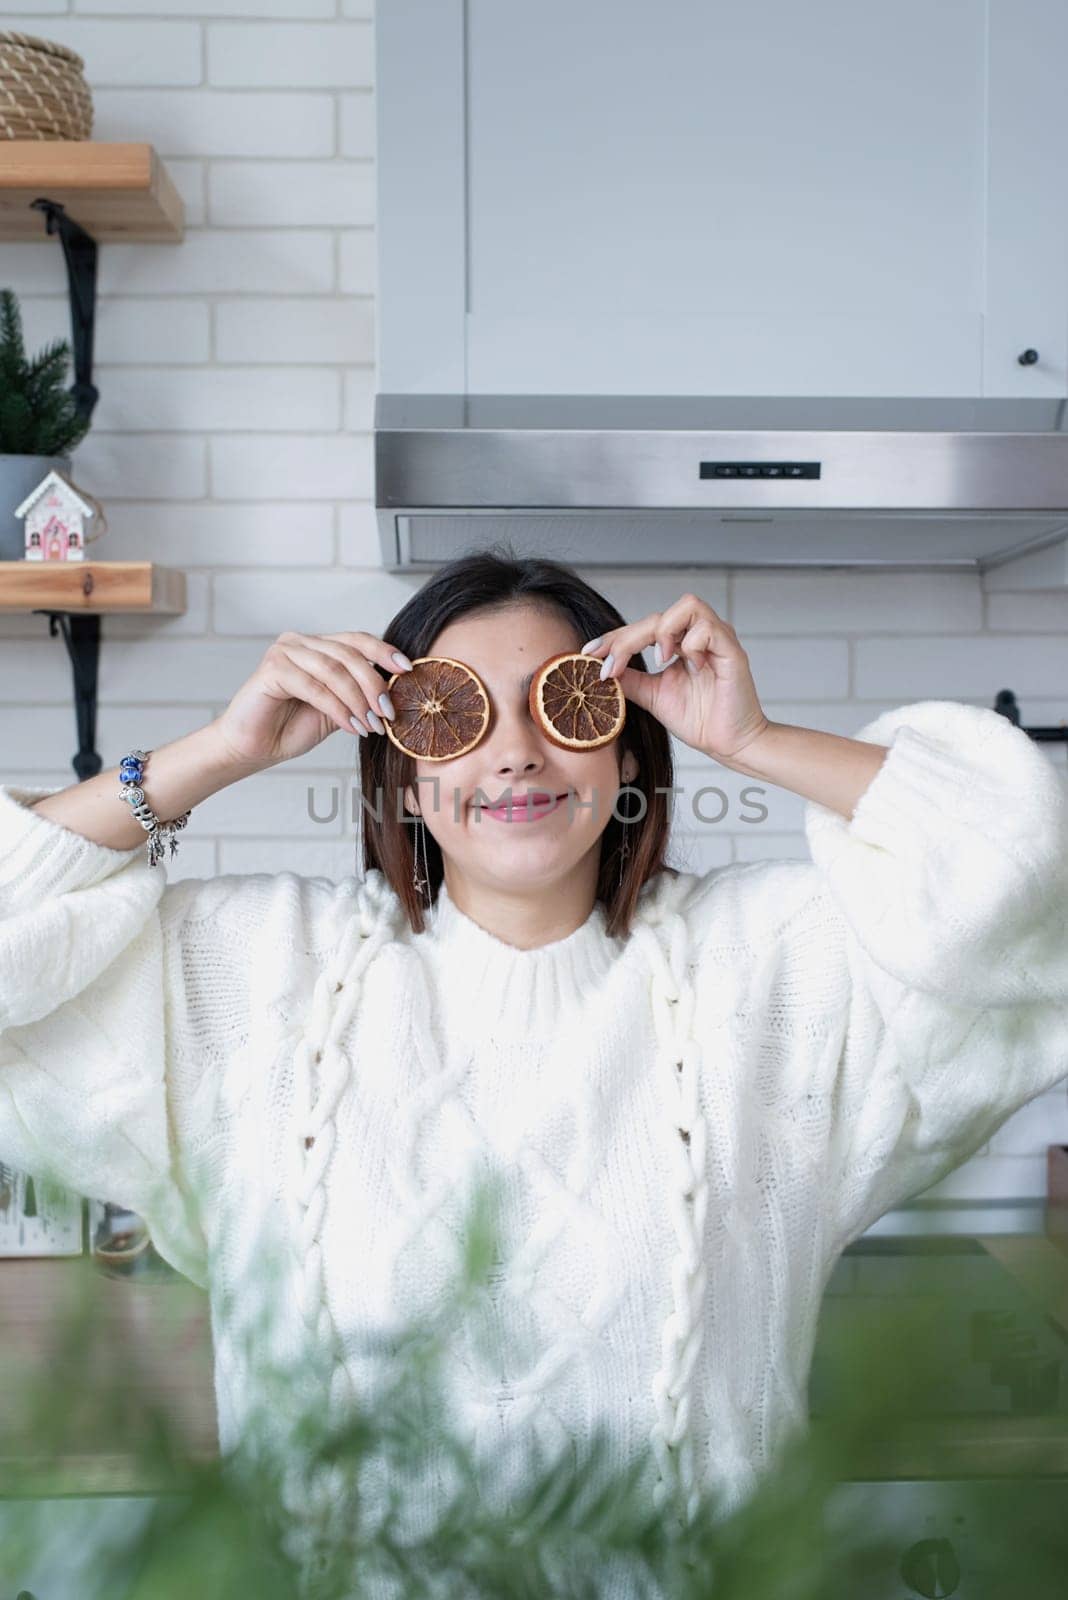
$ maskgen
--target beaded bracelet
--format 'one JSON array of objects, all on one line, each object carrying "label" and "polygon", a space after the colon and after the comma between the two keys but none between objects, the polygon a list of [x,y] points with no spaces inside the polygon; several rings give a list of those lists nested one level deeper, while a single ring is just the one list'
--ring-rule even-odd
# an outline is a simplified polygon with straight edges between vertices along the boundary
[{"label": "beaded bracelet", "polygon": [[150,866],[155,866],[164,854],[165,844],[169,838],[171,858],[175,854],[177,846],[175,833],[186,825],[191,814],[188,810],[171,822],[162,823],[146,802],[144,791],[141,785],[146,759],[153,752],[136,749],[125,754],[120,764],[120,796],[131,808],[134,815],[148,834],[148,858]]}]

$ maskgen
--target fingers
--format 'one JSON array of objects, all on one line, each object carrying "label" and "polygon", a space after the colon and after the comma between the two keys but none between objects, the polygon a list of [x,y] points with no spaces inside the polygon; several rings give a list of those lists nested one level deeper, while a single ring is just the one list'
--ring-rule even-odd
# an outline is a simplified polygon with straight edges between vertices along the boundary
[{"label": "fingers", "polygon": [[733,627],[718,615],[706,602],[688,592],[663,612],[652,612],[640,620],[601,635],[597,642],[582,646],[582,652],[606,659],[610,654],[613,660],[606,675],[618,676],[635,653],[654,645],[665,668],[678,658],[692,671],[700,670],[713,657],[728,659],[744,654]]},{"label": "fingers", "polygon": [[639,651],[655,642],[661,613],[652,612],[639,621],[604,633],[595,641],[590,641],[581,647],[581,653],[593,655],[603,660],[607,670],[602,669],[601,677],[616,676],[628,666],[631,657]]},{"label": "fingers", "polygon": [[344,631],[339,633],[309,636],[308,642],[348,663],[356,676],[363,684],[371,705],[367,717],[376,733],[384,733],[381,717],[394,718],[394,707],[387,688],[372,670],[368,673],[368,661],[380,663],[392,678],[398,673],[413,670],[413,664],[405,654],[373,634],[353,631]]},{"label": "fingers", "polygon": [[347,703],[323,684],[319,678],[298,664],[290,657],[283,653],[283,660],[277,672],[279,686],[295,698],[315,707],[333,720],[348,733],[352,731],[351,713]]},{"label": "fingers", "polygon": [[291,631],[280,636],[276,644],[286,660],[302,673],[305,687],[310,680],[319,683],[328,697],[326,705],[321,698],[311,701],[318,709],[327,710],[349,732],[352,726],[350,719],[354,715],[365,733],[368,721],[377,733],[383,731],[379,714],[393,716],[393,708],[383,681],[372,664],[358,648],[324,636],[299,634]]},{"label": "fingers", "polygon": [[712,645],[712,628],[708,621],[701,618],[683,633],[678,646],[679,656],[688,671],[693,674],[704,668],[708,663],[709,654],[715,654]]},{"label": "fingers", "polygon": [[358,631],[344,631],[340,632],[307,636],[322,644],[326,641],[335,641],[357,652],[364,657],[381,665],[391,677],[399,671],[411,671],[413,666],[408,657],[392,645],[372,634]]}]

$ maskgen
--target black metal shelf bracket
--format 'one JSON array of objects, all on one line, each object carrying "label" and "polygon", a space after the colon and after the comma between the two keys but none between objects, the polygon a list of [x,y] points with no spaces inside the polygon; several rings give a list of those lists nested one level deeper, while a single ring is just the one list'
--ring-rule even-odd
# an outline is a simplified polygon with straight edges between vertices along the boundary
[{"label": "black metal shelf bracket", "polygon": [[30,204],[44,214],[49,235],[58,233],[63,250],[67,272],[71,317],[74,382],[70,391],[80,418],[88,423],[100,394],[92,382],[93,350],[95,322],[97,265],[97,245],[93,237],[67,214],[63,204],[39,197]]},{"label": "black metal shelf bracket", "polygon": [[[1068,721],[1057,726],[1022,727],[1022,731],[1037,742],[1068,742]],[[1008,688],[997,692],[994,709],[1005,717],[1017,727],[1021,726],[1020,712],[1014,692]]]},{"label": "black metal shelf bracket", "polygon": [[[44,214],[48,235],[58,234],[65,259],[70,305],[74,382],[70,391],[79,417],[88,424],[100,394],[92,380],[95,322],[98,248],[95,239],[68,215],[63,204],[42,197],[30,204]],[[71,613],[42,609],[33,613],[49,617],[51,637],[61,631],[69,655],[73,679],[78,748],[71,762],[79,782],[99,774],[103,762],[95,747],[99,650],[101,630],[99,613]]]},{"label": "black metal shelf bracket", "polygon": [[50,636],[55,637],[58,630],[62,632],[70,660],[73,679],[78,749],[71,761],[79,782],[99,774],[103,761],[95,748],[99,649],[101,629],[100,613],[68,613],[40,609],[32,613],[49,616]]}]

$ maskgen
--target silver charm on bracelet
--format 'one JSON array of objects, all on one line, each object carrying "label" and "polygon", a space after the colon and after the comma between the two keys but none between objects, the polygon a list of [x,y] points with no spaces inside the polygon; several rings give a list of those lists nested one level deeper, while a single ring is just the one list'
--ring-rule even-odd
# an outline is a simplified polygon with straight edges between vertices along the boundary
[{"label": "silver charm on bracelet", "polygon": [[130,807],[134,815],[148,834],[148,858],[150,866],[155,866],[163,856],[169,840],[170,856],[174,856],[177,846],[175,834],[185,826],[191,814],[189,810],[170,822],[162,823],[147,803],[144,790],[141,786],[145,763],[151,751],[135,749],[122,758],[119,771],[120,781],[120,796]]}]

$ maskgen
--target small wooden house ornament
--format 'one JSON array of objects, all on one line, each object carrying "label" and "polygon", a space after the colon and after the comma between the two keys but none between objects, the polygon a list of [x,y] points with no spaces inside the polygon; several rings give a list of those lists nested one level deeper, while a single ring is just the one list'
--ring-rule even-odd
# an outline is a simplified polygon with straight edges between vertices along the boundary
[{"label": "small wooden house ornament", "polygon": [[84,559],[85,529],[87,522],[95,516],[96,510],[61,472],[52,470],[15,510],[15,517],[25,518],[24,539],[24,554],[26,561],[80,561]]}]

